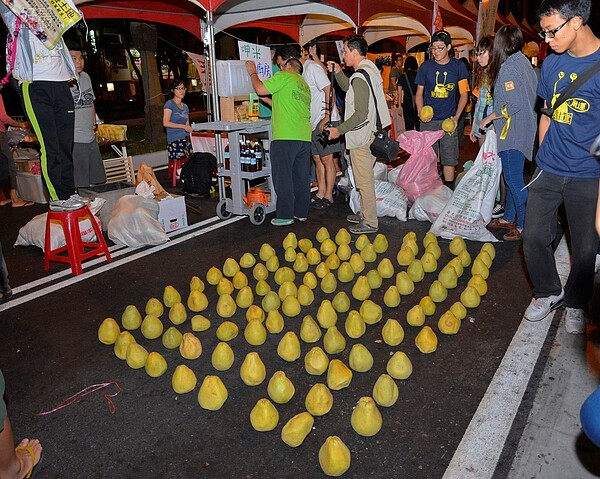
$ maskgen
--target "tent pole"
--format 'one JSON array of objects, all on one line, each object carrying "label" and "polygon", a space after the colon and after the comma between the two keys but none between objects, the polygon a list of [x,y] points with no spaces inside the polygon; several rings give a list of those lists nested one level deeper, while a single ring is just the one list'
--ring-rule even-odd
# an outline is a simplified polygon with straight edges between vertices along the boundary
[{"label": "tent pole", "polygon": [[218,101],[217,86],[216,57],[215,48],[215,38],[213,17],[212,10],[207,10],[207,34],[209,57],[209,67],[211,82],[211,93],[214,117],[214,121],[220,121],[221,117],[220,106]]}]

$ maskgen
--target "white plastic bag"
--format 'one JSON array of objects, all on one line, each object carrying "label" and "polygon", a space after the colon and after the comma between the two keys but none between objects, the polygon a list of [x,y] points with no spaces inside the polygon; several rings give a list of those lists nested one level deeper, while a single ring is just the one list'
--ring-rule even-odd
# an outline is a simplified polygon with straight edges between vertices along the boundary
[{"label": "white plastic bag", "polygon": [[492,131],[488,131],[484,142],[473,165],[465,175],[455,190],[451,198],[431,227],[430,231],[439,236],[450,239],[456,236],[478,241],[498,241],[491,232],[487,230],[486,226],[490,221],[502,170],[500,158],[497,153],[497,143],[496,134]]},{"label": "white plastic bag", "polygon": [[409,211],[408,218],[423,221],[428,221],[432,223],[436,220],[452,196],[452,190],[446,186],[443,185],[418,197]]},{"label": "white plastic bag", "polygon": [[403,164],[391,169],[388,173],[388,175],[387,180],[392,183],[396,183],[397,185],[397,179],[399,176],[401,172],[404,165],[405,164]]},{"label": "white plastic bag", "polygon": [[111,213],[108,225],[108,236],[114,243],[134,247],[161,244],[169,240],[169,238],[158,220],[159,206],[157,201],[153,199],[146,199],[140,196],[134,195],[123,195],[116,203]]},{"label": "white plastic bag", "polygon": [[377,180],[383,181],[387,181],[388,169],[387,165],[384,163],[380,162],[376,162],[374,166],[374,179]]},{"label": "white plastic bag", "polygon": [[[379,181],[375,180],[375,190],[377,213],[378,217],[388,216],[395,217],[401,221],[407,221],[407,208],[408,200],[404,191],[398,185],[384,181]],[[351,208],[354,213],[360,212],[360,193],[354,188],[350,194],[350,198],[349,202]]]},{"label": "white plastic bag", "polygon": [[[45,243],[45,233],[47,218],[47,212],[34,217],[24,226],[20,229],[14,246],[37,246],[44,251]],[[58,223],[53,222],[50,226],[51,230],[50,246],[52,250],[65,246],[66,242],[64,232],[62,226]],[[85,242],[95,242],[97,239],[91,222],[88,218],[79,222],[82,240]],[[95,216],[107,200],[103,198],[96,198],[89,206],[91,212]],[[101,230],[102,226],[100,219],[94,216]]]}]

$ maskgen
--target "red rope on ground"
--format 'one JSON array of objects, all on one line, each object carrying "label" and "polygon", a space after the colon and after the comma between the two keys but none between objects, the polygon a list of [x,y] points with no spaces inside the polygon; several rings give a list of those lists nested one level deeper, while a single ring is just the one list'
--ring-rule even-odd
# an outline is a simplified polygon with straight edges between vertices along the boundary
[{"label": "red rope on ground", "polygon": [[69,398],[54,409],[36,414],[39,416],[44,416],[58,411],[79,401],[84,397],[107,387],[114,384],[117,390],[114,394],[105,393],[104,397],[108,403],[109,411],[112,414],[117,410],[112,399],[122,392],[122,389],[115,380],[110,382],[102,383],[89,386],[85,388]]}]

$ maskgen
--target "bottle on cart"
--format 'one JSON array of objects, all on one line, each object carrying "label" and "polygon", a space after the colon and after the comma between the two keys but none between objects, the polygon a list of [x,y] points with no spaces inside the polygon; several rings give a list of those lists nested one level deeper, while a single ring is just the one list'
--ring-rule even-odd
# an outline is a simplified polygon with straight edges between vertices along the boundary
[{"label": "bottle on cart", "polygon": [[252,172],[256,171],[255,169],[256,165],[254,161],[253,162],[254,158],[252,150],[251,142],[249,138],[247,138],[245,144],[245,152],[247,164],[247,171]]},{"label": "bottle on cart", "polygon": [[225,147],[224,154],[224,168],[227,170],[231,169],[230,168],[230,154],[229,143],[227,143]]},{"label": "bottle on cart", "polygon": [[247,171],[246,168],[247,162],[246,164],[245,145],[245,140],[244,135],[240,135],[239,146],[239,158],[240,170],[243,171]]},{"label": "bottle on cart", "polygon": [[259,141],[254,141],[253,148],[253,153],[256,163],[256,171],[262,171],[263,167],[263,155],[262,148]]}]

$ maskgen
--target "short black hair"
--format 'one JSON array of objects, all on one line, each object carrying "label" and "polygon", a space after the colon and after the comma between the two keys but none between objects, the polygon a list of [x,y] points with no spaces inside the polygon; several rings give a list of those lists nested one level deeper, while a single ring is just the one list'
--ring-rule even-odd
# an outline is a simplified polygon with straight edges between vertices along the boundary
[{"label": "short black hair", "polygon": [[288,60],[291,58],[296,58],[296,59],[300,58],[300,54],[297,48],[292,45],[280,45],[275,51],[274,57],[276,60],[279,56],[284,60]]},{"label": "short black hair", "polygon": [[537,9],[536,14],[538,18],[545,16],[550,16],[557,12],[565,21],[577,16],[581,17],[584,25],[588,24],[591,12],[591,0],[543,0]]},{"label": "short black hair", "polygon": [[70,39],[65,41],[68,50],[71,51],[76,51],[83,52],[84,50],[80,44],[80,43]]},{"label": "short black hair", "polygon": [[349,50],[354,50],[358,51],[361,56],[366,56],[368,49],[368,44],[362,35],[352,35],[343,40],[347,45]]},{"label": "short black hair", "polygon": [[408,56],[405,61],[404,64],[404,69],[407,70],[412,70],[416,71],[418,68],[418,64],[417,59],[413,56]]},{"label": "short black hair", "polygon": [[185,83],[182,79],[176,78],[171,83],[171,88],[170,88],[172,91],[176,89],[178,87],[182,85],[185,87]]}]

